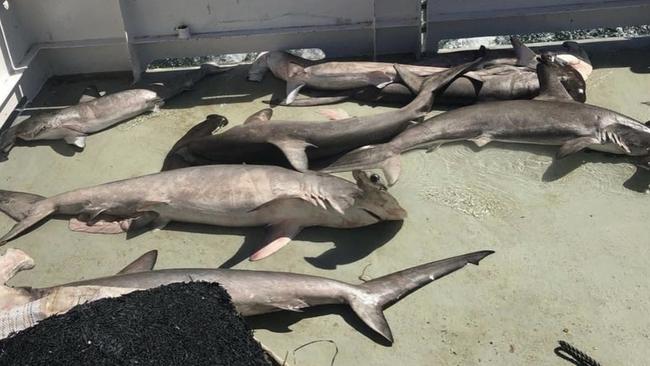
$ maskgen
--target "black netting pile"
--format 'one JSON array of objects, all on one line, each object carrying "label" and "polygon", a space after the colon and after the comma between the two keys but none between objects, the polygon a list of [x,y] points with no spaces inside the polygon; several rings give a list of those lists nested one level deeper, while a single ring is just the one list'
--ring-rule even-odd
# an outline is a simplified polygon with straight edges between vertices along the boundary
[{"label": "black netting pile", "polygon": [[260,346],[253,338],[250,329],[236,312],[226,291],[219,285],[201,282],[183,284],[178,283],[144,291],[137,291],[118,298],[105,299],[77,306],[67,313],[46,319],[36,325],[0,342],[0,365],[213,365],[246,366],[269,365]]}]

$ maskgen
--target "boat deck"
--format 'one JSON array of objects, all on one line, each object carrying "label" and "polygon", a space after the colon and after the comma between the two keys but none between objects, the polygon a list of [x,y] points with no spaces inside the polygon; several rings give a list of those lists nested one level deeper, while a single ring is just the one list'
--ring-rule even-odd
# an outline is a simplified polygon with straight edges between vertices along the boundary
[{"label": "boat deck", "polygon": [[[350,230],[310,228],[277,254],[254,264],[246,259],[263,238],[264,228],[226,228],[180,224],[127,239],[125,235],[98,235],[70,232],[65,220],[53,219],[7,245],[25,250],[38,264],[33,270],[20,273],[10,284],[38,287],[112,274],[147,250],[159,249],[158,268],[209,267],[287,271],[324,276],[354,283],[422,263],[482,249],[496,250],[477,267],[471,266],[431,284],[395,304],[385,312],[396,340],[390,348],[342,305],[291,313],[285,312],[250,318],[257,337],[280,356],[288,353],[291,365],[329,365],[335,350],[333,343],[319,342],[293,353],[294,349],[314,340],[331,340],[339,348],[334,365],[466,365],[567,364],[553,353],[559,339],[568,341],[606,365],[634,365],[650,357],[650,281],[648,221],[650,209],[647,193],[650,172],[636,172],[636,168],[622,159],[599,153],[581,153],[553,163],[554,147],[493,143],[480,150],[468,143],[446,145],[429,154],[422,151],[405,154],[401,179],[390,191],[410,213],[406,221]],[[60,142],[17,146],[0,166],[0,188],[49,195],[77,188],[157,172],[172,143],[208,114],[224,114],[234,126],[265,106],[273,92],[281,94],[285,84],[268,75],[261,84],[244,81],[249,66],[242,65],[229,72],[207,78],[192,90],[172,100],[158,113],[141,116],[89,137],[82,153]],[[650,41],[587,45],[595,69],[588,82],[588,102],[646,121],[650,115],[650,78]],[[127,87],[131,79],[127,73],[50,80],[30,107],[35,109],[74,104],[85,87],[90,83],[109,93]],[[374,114],[391,108],[346,103],[335,106],[302,108],[276,107],[274,118],[321,120],[320,108],[340,108],[352,115]],[[14,222],[0,215],[0,232],[7,232]]]}]

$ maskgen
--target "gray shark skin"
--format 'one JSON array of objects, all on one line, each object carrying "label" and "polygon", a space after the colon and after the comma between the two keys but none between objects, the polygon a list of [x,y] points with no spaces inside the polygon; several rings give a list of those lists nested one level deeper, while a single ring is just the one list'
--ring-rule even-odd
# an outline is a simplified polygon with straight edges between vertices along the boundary
[{"label": "gray shark skin", "polygon": [[273,110],[265,109],[249,117],[244,124],[233,127],[221,133],[193,139],[184,145],[177,153],[196,165],[202,164],[202,160],[211,163],[233,164],[246,163],[259,163],[276,164],[278,160],[286,159],[294,169],[303,172],[308,171],[310,161],[343,153],[367,144],[385,142],[412,124],[412,120],[422,117],[430,110],[434,97],[433,92],[448,83],[461,73],[479,63],[481,59],[460,65],[429,77],[423,80],[400,65],[393,65],[403,79],[409,80],[415,78],[421,81],[412,87],[419,92],[418,96],[408,105],[398,110],[367,116],[320,122],[302,121],[269,121]]},{"label": "gray shark skin", "polygon": [[537,66],[541,89],[540,95],[533,100],[489,102],[461,108],[444,113],[406,130],[388,143],[360,148],[328,163],[321,171],[334,172],[356,169],[382,168],[390,186],[397,181],[400,169],[399,154],[421,148],[431,149],[445,142],[458,141],[474,141],[479,148],[493,141],[529,144],[556,145],[561,146],[556,157],[561,158],[584,149],[588,149],[632,156],[647,156],[650,152],[650,128],[637,120],[607,109],[573,101],[559,81],[556,72],[559,67],[551,62],[551,56],[543,55],[543,63]]},{"label": "gray shark skin", "polygon": [[[416,96],[406,87],[389,63],[352,61],[346,62],[329,62],[315,63],[283,52],[275,51],[260,55],[250,69],[249,80],[260,81],[268,69],[274,76],[287,82],[286,99],[280,104],[295,106],[310,106],[337,103],[350,98],[369,102],[407,103]],[[484,61],[473,70],[456,79],[438,93],[437,104],[471,104],[477,101],[496,100],[529,99],[538,95],[539,87],[535,71],[536,63],[536,54],[513,36],[512,40],[513,50],[505,55],[499,51],[488,51]],[[574,42],[567,42],[557,52],[570,66],[564,75],[569,92],[575,100],[582,102],[586,100],[584,82],[592,71],[590,62],[584,51]],[[451,54],[437,56],[419,64],[406,66],[412,72],[422,76],[428,76],[445,70],[452,65],[467,62],[466,56]],[[306,89],[339,92],[333,94],[308,98],[296,98],[302,88]]]},{"label": "gray shark skin", "polygon": [[0,158],[5,159],[17,140],[27,141],[44,140],[63,140],[67,143],[81,148],[85,148],[85,140],[88,135],[98,132],[143,113],[157,110],[167,100],[189,89],[195,84],[206,76],[220,72],[224,70],[214,65],[205,64],[200,69],[188,71],[162,82],[137,84],[133,88],[107,95],[93,97],[85,93],[78,104],[53,112],[32,116],[21,123],[6,130],[0,134]]},{"label": "gray shark skin", "polygon": [[208,115],[204,121],[194,126],[180,139],[176,142],[167,155],[163,163],[161,171],[177,169],[192,166],[192,165],[179,155],[176,152],[186,147],[188,143],[196,139],[211,135],[227,125],[229,122],[225,117],[214,114],[212,115]]},{"label": "gray shark skin", "polygon": [[76,216],[70,222],[70,230],[95,233],[120,233],[150,224],[159,230],[171,221],[235,227],[270,226],[264,246],[251,256],[251,260],[258,260],[270,255],[290,242],[304,227],[319,226],[338,228],[352,228],[370,225],[387,220],[403,220],[407,213],[382,185],[374,182],[363,172],[354,172],[356,184],[334,176],[315,172],[304,173],[273,166],[221,165],[186,168],[153,174],[71,191],[48,198],[18,192],[0,191],[0,210],[19,222],[0,240],[0,245],[7,242],[39,222],[54,214]]},{"label": "gray shark skin", "polygon": [[[155,251],[149,252],[116,275],[45,288],[13,288],[0,285],[0,308],[7,314],[29,315],[31,319],[40,320],[55,313],[62,313],[80,303],[110,296],[116,296],[136,290],[153,288],[171,283],[201,281],[219,283],[228,291],[236,308],[241,315],[246,316],[275,312],[283,310],[296,311],[313,306],[333,304],[347,304],[373,330],[392,343],[393,336],[382,310],[425,285],[460,269],[470,263],[478,265],[481,260],[494,252],[485,250],[428,263],[374,279],[359,285],[355,285],[327,278],[293,273],[226,269],[174,269],[150,270],[155,262]],[[2,261],[3,284],[18,271],[33,268],[33,260],[18,249],[9,249]],[[43,303],[51,304],[50,298],[57,298],[56,308],[43,309]],[[33,311],[29,314],[19,314],[25,309],[40,309],[39,313]],[[98,295],[99,289],[105,289],[104,293]],[[31,303],[40,306],[26,306]]]}]

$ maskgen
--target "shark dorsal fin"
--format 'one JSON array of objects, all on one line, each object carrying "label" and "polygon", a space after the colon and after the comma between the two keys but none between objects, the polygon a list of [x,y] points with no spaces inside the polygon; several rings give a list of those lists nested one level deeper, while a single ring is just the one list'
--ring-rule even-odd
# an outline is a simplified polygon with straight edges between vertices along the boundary
[{"label": "shark dorsal fin", "polygon": [[550,54],[543,54],[540,58],[541,62],[537,66],[537,75],[539,80],[540,88],[539,94],[534,100],[555,101],[560,101],[573,102],[574,100],[561,83],[558,72],[559,66],[553,63],[554,56]]},{"label": "shark dorsal fin", "polygon": [[157,250],[151,250],[141,256],[118,272],[117,275],[124,274],[135,273],[142,272],[151,271],[155,265],[157,258],[158,253]]},{"label": "shark dorsal fin", "polygon": [[517,66],[528,66],[535,61],[536,57],[537,57],[536,53],[526,46],[516,37],[512,36],[510,39],[512,46],[516,56],[517,60],[516,62]]},{"label": "shark dorsal fin", "polygon": [[420,91],[424,82],[425,78],[418,75],[410,71],[406,66],[398,64],[394,64],[394,67],[401,80],[414,94],[418,94]]},{"label": "shark dorsal fin", "polygon": [[273,111],[271,108],[265,108],[255,113],[250,116],[245,120],[244,124],[256,123],[265,122],[269,121],[272,117]]},{"label": "shark dorsal fin", "polygon": [[91,101],[101,97],[101,95],[98,89],[95,85],[88,85],[84,90],[80,98],[79,99],[78,103],[83,103]]}]

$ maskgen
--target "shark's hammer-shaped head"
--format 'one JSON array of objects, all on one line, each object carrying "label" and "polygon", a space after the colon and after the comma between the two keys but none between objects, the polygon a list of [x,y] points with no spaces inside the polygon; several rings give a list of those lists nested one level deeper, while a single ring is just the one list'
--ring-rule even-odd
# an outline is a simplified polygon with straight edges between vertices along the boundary
[{"label": "shark's hammer-shaped head", "polygon": [[360,194],[355,197],[354,205],[364,211],[374,219],[374,222],[387,221],[402,220],[407,217],[407,212],[403,209],[395,198],[387,191],[386,187],[373,177],[369,177],[365,172],[359,171],[354,171],[353,175],[356,181],[357,185],[361,190]]}]

